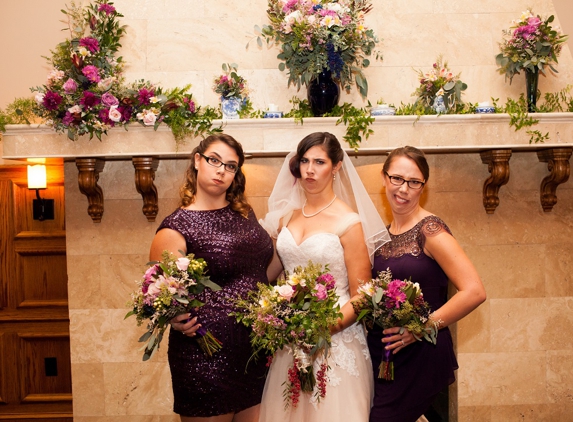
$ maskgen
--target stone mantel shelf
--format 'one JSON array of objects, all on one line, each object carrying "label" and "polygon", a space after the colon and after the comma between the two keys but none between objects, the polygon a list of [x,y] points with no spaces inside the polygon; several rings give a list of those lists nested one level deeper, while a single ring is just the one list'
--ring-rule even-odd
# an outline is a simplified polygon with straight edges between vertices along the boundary
[{"label": "stone mantel shelf", "polygon": [[[399,146],[412,145],[428,153],[444,154],[461,153],[479,153],[483,163],[487,165],[490,176],[483,184],[483,201],[486,212],[492,215],[499,204],[499,190],[509,179],[510,172],[509,161],[513,152],[526,151],[537,153],[539,161],[547,163],[549,174],[541,181],[540,198],[544,211],[549,212],[557,201],[556,192],[558,185],[568,180],[570,172],[569,160],[573,150],[573,113],[536,113],[531,116],[539,121],[533,129],[550,135],[551,143],[530,144],[526,129],[516,132],[509,124],[510,116],[506,114],[448,115],[434,116],[378,116],[370,127],[374,132],[368,139],[361,142],[357,155],[382,155]],[[198,142],[197,138],[177,144],[169,128],[163,125],[156,129],[134,124],[126,130],[122,128],[112,129],[101,140],[85,136],[75,142],[43,125],[8,125],[3,138],[3,159],[57,158],[75,162],[78,169],[78,181],[80,190],[89,200],[88,212],[94,222],[100,222],[104,211],[104,194],[97,182],[107,160],[133,161],[136,189],[143,196],[143,212],[150,221],[154,221],[157,213],[158,192],[154,184],[155,172],[161,159],[189,159],[189,154]],[[272,157],[283,156],[295,149],[300,139],[312,132],[332,132],[342,142],[345,131],[344,125],[336,125],[337,117],[323,118],[306,118],[302,125],[291,118],[275,119],[248,119],[215,121],[213,126],[222,126],[223,131],[233,136],[241,143],[246,154],[251,157]]]},{"label": "stone mantel shelf", "polygon": [[[447,115],[435,116],[377,116],[371,127],[375,133],[362,142],[358,154],[363,155],[383,154],[399,146],[407,144],[415,146],[429,153],[477,152],[502,148],[517,151],[536,151],[549,148],[573,146],[573,113],[536,113],[531,115],[540,122],[533,128],[543,133],[549,132],[552,141],[544,144],[528,144],[529,137],[524,130],[516,132],[509,125],[510,116],[506,114]],[[87,135],[74,142],[44,125],[8,125],[3,138],[3,159],[46,158],[62,158],[70,161],[78,157],[96,157],[104,159],[129,160],[133,157],[153,156],[159,158],[186,158],[197,143],[196,139],[186,141],[177,145],[168,127],[162,124],[156,131],[149,127],[133,124],[126,130],[122,128],[112,129],[100,141],[94,137],[91,141]],[[246,153],[252,156],[282,156],[295,149],[298,141],[307,134],[318,131],[328,131],[334,133],[341,141],[345,133],[344,124],[336,125],[337,117],[305,118],[302,125],[291,118],[275,119],[249,119],[214,121],[214,126],[218,126],[241,142]]]}]

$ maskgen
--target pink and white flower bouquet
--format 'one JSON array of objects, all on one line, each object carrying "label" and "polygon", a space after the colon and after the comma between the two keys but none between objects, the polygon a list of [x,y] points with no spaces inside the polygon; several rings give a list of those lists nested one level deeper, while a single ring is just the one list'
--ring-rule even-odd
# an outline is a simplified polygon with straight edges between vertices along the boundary
[{"label": "pink and white flower bouquet", "polygon": [[509,29],[503,31],[504,39],[500,46],[501,51],[496,57],[496,62],[499,67],[498,71],[511,81],[515,74],[519,74],[521,70],[544,73],[547,65],[553,72],[558,73],[553,65],[558,63],[558,57],[568,36],[561,33],[558,28],[553,28],[551,24],[554,20],[553,14],[543,21],[540,15],[536,15],[529,9],[521,14],[519,21],[514,21]]},{"label": "pink and white flower bouquet", "polygon": [[[297,405],[301,392],[312,393],[318,380],[318,387],[315,393],[318,399],[326,396],[326,374],[328,367],[327,361],[331,340],[330,327],[337,323],[341,315],[333,276],[328,271],[327,265],[322,270],[322,265],[309,262],[306,267],[296,267],[292,273],[285,272],[285,278],[273,286],[259,283],[257,291],[251,292],[248,298],[238,300],[237,305],[242,311],[236,313],[237,320],[252,329],[251,341],[255,355],[262,351],[269,355],[273,355],[280,349],[287,347],[293,352],[293,365],[285,382],[285,406]],[[323,356],[324,359],[315,377],[313,363],[318,356]]]},{"label": "pink and white flower bouquet", "polygon": [[[436,345],[439,324],[430,319],[431,310],[424,298],[419,285],[408,280],[392,279],[392,272],[388,269],[379,273],[378,277],[362,284],[358,290],[360,298],[352,302],[358,321],[364,321],[366,327],[371,329],[376,324],[384,329],[396,327],[401,327],[401,332],[408,329],[418,341],[424,339]],[[379,377],[388,380],[394,380],[394,372],[391,352],[386,350],[380,367]]]},{"label": "pink and white flower bouquet", "polygon": [[295,84],[299,89],[302,84],[307,85],[324,70],[330,71],[333,77],[340,81],[343,88],[349,90],[354,80],[363,98],[367,96],[368,84],[362,70],[370,65],[369,58],[378,40],[372,29],[367,28],[364,20],[366,15],[372,8],[372,3],[368,0],[268,0],[267,14],[271,25],[263,25],[262,29],[255,27],[261,34],[257,41],[262,46],[261,36],[270,44],[277,44],[282,49],[277,58],[285,62],[279,64],[280,71],[288,70],[288,84]]},{"label": "pink and white flower bouquet", "polygon": [[[178,257],[164,250],[162,260],[158,262],[149,262],[150,267],[146,271],[141,280],[137,281],[138,288],[132,295],[132,299],[127,305],[132,309],[124,318],[135,315],[139,326],[148,319],[147,331],[138,341],[146,343],[143,357],[144,361],[150,359],[159,347],[170,320],[177,315],[189,312],[193,314],[193,310],[204,304],[196,297],[206,288],[216,291],[221,290],[219,286],[210,280],[205,274],[207,263],[202,259],[194,259],[193,253],[183,257]],[[197,341],[205,354],[209,356],[221,349],[222,343],[202,326],[197,332]]]},{"label": "pink and white flower bouquet", "polygon": [[[445,110],[440,111],[443,113],[449,110],[456,108],[456,105],[462,105],[461,95],[467,88],[467,84],[461,81],[460,74],[454,74],[448,66],[448,63],[443,61],[440,55],[430,70],[425,72],[421,70],[417,71],[420,85],[413,94],[417,97],[417,101],[422,103],[424,107],[428,108],[434,106],[437,98],[441,97]],[[436,112],[441,113],[437,109]]]}]

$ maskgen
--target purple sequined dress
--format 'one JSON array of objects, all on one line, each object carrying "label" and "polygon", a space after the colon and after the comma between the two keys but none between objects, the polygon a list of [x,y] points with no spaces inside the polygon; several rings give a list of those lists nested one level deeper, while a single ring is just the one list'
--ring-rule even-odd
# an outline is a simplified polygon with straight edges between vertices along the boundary
[{"label": "purple sequined dress", "polygon": [[233,300],[239,296],[245,297],[249,291],[256,289],[258,282],[267,283],[266,268],[272,257],[273,251],[272,240],[258,223],[252,210],[247,220],[228,206],[219,210],[199,211],[178,209],[164,220],[158,229],[170,228],[181,233],[186,240],[187,252],[206,260],[209,278],[223,288],[216,292],[206,289],[199,299],[206,304],[197,310],[199,322],[209,329],[223,344],[223,349],[210,358],[200,350],[195,339],[184,335],[177,330],[170,330],[168,356],[172,379],[174,398],[174,412],[184,416],[206,417],[241,411],[260,403],[266,375],[266,361],[262,359],[248,361],[252,354],[249,336],[250,330],[228,314],[235,311]]},{"label": "purple sequined dress", "polygon": [[[433,345],[424,340],[409,345],[393,356],[394,368],[394,381],[378,380],[378,368],[383,356],[382,329],[377,326],[368,333],[368,343],[373,365],[375,384],[375,394],[369,422],[414,422],[427,410],[436,394],[455,380],[454,371],[458,368],[450,332],[448,327],[439,331],[437,345]],[[436,261],[424,254],[423,250],[426,237],[434,236],[444,231],[451,234],[450,230],[442,220],[435,216],[428,216],[407,232],[397,235],[391,235],[391,241],[378,250],[375,257],[372,276],[377,276],[378,271],[390,269],[394,279],[409,279],[420,284],[425,300],[430,304],[432,310],[436,310],[444,304],[447,296],[448,278]]]}]

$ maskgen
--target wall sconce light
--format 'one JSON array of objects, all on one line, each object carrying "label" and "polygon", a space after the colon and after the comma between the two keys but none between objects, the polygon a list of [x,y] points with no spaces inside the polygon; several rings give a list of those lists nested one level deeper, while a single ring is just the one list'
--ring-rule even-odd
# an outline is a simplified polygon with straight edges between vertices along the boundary
[{"label": "wall sconce light", "polygon": [[28,189],[36,189],[36,199],[33,200],[33,216],[34,220],[44,221],[45,220],[54,220],[54,199],[43,199],[40,195],[40,189],[47,189],[47,183],[46,168],[45,164],[36,164],[34,165],[28,165],[27,173],[28,179]]}]

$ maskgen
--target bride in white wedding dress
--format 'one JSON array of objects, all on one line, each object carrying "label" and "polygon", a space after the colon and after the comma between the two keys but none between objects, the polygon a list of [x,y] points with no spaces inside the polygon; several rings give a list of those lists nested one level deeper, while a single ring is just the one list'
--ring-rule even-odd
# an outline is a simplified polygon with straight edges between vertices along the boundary
[{"label": "bride in white wedding dress", "polygon": [[[275,355],[267,377],[261,405],[260,422],[368,422],[373,390],[372,367],[363,328],[355,323],[356,318],[350,300],[356,294],[359,281],[371,278],[371,264],[374,251],[389,239],[386,229],[347,155],[334,135],[326,133],[311,133],[298,144],[297,151],[287,156],[269,200],[269,212],[261,223],[276,241],[277,256],[269,268],[269,280],[274,280],[283,269],[291,272],[297,266],[306,266],[309,260],[328,266],[336,281],[336,287],[343,316],[337,326],[331,327],[332,341],[328,362],[326,397],[318,401],[313,393],[302,393],[297,405],[285,407],[283,392],[288,370],[293,364],[292,351],[285,348]],[[315,374],[323,360],[319,358],[314,362]]]}]

